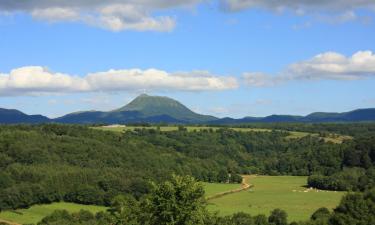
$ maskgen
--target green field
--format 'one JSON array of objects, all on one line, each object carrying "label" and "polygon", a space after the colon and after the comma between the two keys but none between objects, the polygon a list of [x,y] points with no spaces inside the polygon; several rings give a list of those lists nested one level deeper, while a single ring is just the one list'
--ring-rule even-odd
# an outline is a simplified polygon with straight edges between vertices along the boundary
[{"label": "green field", "polygon": [[[211,211],[219,211],[219,215],[227,215],[239,212],[246,212],[253,215],[262,214],[268,215],[271,210],[278,208],[285,210],[288,214],[289,221],[307,220],[315,210],[321,207],[326,207],[331,209],[337,206],[344,192],[321,191],[313,190],[309,190],[303,187],[306,183],[307,177],[285,176],[257,176],[250,179],[250,183],[255,186],[249,190],[227,195],[216,199],[209,200],[208,209]],[[70,212],[77,212],[82,209],[90,211],[94,213],[106,210],[106,207],[96,206],[91,206],[60,202],[47,205],[37,205],[30,208],[13,211],[7,211],[0,213],[0,219],[20,223],[36,223],[49,214],[58,209],[64,209]],[[203,183],[207,197],[227,191],[240,188],[241,184],[229,184]]]},{"label": "green field", "polygon": [[[157,127],[155,126],[146,127],[136,126],[127,126],[115,127],[104,126],[100,127],[93,127],[93,129],[95,129],[107,131],[122,132],[127,131],[132,131],[136,129],[157,129]],[[351,137],[347,136],[334,134],[330,134],[329,136],[323,138],[326,142],[330,141],[331,142],[339,144],[343,142],[344,140],[351,139]],[[289,139],[298,138],[302,138],[307,136],[309,135],[317,137],[320,136],[316,133],[312,133],[295,131],[288,131],[290,135],[285,138]],[[271,132],[272,130],[273,129],[255,128],[243,128],[234,127],[228,129],[232,129],[236,131],[247,132]],[[190,132],[195,131],[206,130],[210,129],[215,130],[222,128],[220,127],[195,126],[186,126],[186,129]],[[159,127],[161,131],[174,131],[178,130],[178,126],[163,126]],[[278,131],[282,131],[280,130],[275,130]]]},{"label": "green field", "polygon": [[216,194],[232,190],[237,189],[239,189],[241,186],[241,184],[228,184],[210,183],[204,183],[205,194],[207,198],[208,197],[209,197],[215,194]]},{"label": "green field", "polygon": [[61,203],[56,203],[45,205],[35,205],[28,209],[23,209],[12,211],[7,211],[0,213],[0,219],[1,219],[22,224],[29,223],[37,223],[43,218],[51,213],[56,210],[62,210],[64,209],[70,212],[77,212],[81,210],[81,209],[91,211],[92,213],[96,213],[100,211],[105,211],[107,207],[97,206],[93,206],[83,205],[71,203],[59,202]]},{"label": "green field", "polygon": [[[219,211],[219,215],[227,215],[239,212],[245,212],[253,215],[262,214],[268,215],[270,211],[276,208],[281,208],[287,212],[289,221],[294,221],[307,220],[315,210],[321,207],[326,207],[331,209],[335,207],[339,204],[341,198],[344,194],[344,192],[340,192],[309,190],[303,187],[307,182],[307,177],[285,176],[259,176],[250,179],[250,183],[255,186],[249,190],[224,196],[220,198],[210,200],[208,207],[210,211]],[[206,189],[211,191],[212,190],[218,189],[217,184],[207,184]]]}]

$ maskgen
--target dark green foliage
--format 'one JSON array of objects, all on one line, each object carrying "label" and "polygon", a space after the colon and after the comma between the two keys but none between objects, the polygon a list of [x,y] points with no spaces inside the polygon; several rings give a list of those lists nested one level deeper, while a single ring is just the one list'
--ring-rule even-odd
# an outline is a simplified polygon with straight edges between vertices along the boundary
[{"label": "dark green foliage", "polygon": [[321,189],[348,191],[362,191],[375,186],[375,171],[374,167],[375,163],[375,159],[374,155],[375,149],[375,136],[371,136],[364,138],[364,137],[356,139],[352,142],[342,145],[342,151],[343,155],[342,164],[343,170],[327,176],[321,174],[310,176],[308,180],[308,186],[315,187]]},{"label": "dark green foliage", "polygon": [[[375,185],[375,170],[373,166],[375,157],[375,135],[370,135],[366,138],[358,136],[354,141],[347,141],[341,145],[323,142],[320,138],[308,136],[300,139],[286,139],[288,133],[283,131],[263,132],[240,132],[228,129],[208,130],[188,132],[182,126],[179,131],[163,132],[159,130],[138,129],[132,132],[120,133],[100,131],[81,126],[49,124],[34,126],[28,125],[0,126],[0,189],[0,209],[11,209],[29,206],[38,203],[47,203],[64,200],[79,203],[109,205],[114,197],[120,194],[131,194],[137,199],[150,192],[149,180],[160,182],[169,179],[172,173],[180,175],[190,175],[201,181],[239,183],[242,179],[238,174],[301,175],[316,175],[309,178],[309,184],[314,187],[338,190],[367,190]],[[323,132],[341,131],[347,129],[351,132],[373,132],[372,124],[359,126],[345,125],[319,125]],[[285,129],[317,129],[308,125],[276,125],[275,127],[281,126]]]},{"label": "dark green foliage", "polygon": [[330,212],[327,208],[323,207],[324,208],[320,208],[312,214],[311,219],[312,220],[317,220],[324,219],[330,216]]},{"label": "dark green foliage", "polygon": [[269,216],[268,220],[271,225],[287,225],[287,214],[284,210],[278,209],[276,209],[272,211],[270,216]]}]

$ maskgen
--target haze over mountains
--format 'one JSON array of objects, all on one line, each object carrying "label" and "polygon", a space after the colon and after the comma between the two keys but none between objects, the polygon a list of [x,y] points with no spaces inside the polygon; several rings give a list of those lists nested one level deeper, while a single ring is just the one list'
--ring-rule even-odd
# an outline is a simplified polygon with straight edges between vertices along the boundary
[{"label": "haze over mountains", "polygon": [[167,97],[153,96],[142,94],[125,106],[108,112],[96,111],[87,111],[71,113],[55,119],[50,119],[41,115],[27,115],[17,110],[5,109],[0,109],[0,123],[6,124],[23,123],[46,123],[50,122],[80,124],[104,123],[108,124],[129,123],[176,123],[199,124],[235,124],[261,122],[350,122],[375,121],[375,108],[365,109],[359,109],[348,112],[340,113],[330,113],[318,112],[312,113],[306,116],[282,115],[273,115],[265,117],[246,117],[241,119],[225,118],[218,118],[208,115],[202,115],[194,112],[179,102],[173,99]]}]

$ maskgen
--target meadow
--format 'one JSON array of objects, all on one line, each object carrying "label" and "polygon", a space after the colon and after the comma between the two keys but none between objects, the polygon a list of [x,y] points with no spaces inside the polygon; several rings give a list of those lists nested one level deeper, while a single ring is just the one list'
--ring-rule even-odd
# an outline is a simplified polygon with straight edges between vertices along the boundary
[{"label": "meadow", "polygon": [[204,182],[203,184],[204,184],[205,193],[206,197],[209,197],[219,193],[221,193],[232,190],[236,189],[241,188],[241,184],[230,184],[212,183],[208,183]]},{"label": "meadow", "polygon": [[106,210],[106,207],[101,206],[85,205],[78,204],[72,203],[61,202],[45,205],[37,205],[33,206],[28,209],[20,209],[12,211],[5,211],[0,213],[0,219],[17,223],[21,224],[25,224],[36,223],[46,216],[50,214],[54,211],[63,209],[73,213],[74,212],[78,212],[82,209],[83,210],[87,210],[93,213],[95,213]]},{"label": "meadow", "polygon": [[[102,126],[100,127],[93,127],[93,129],[108,131],[119,132],[132,131],[136,129],[160,129],[160,131],[168,132],[169,131],[176,131],[179,129],[178,126],[159,126],[161,127],[153,126],[146,127],[140,126]],[[327,142],[332,142],[338,144],[342,143],[345,140],[352,139],[352,137],[343,135],[338,135],[332,133],[322,138]],[[290,134],[285,138],[289,139],[302,138],[310,135],[315,137],[319,137],[319,133],[314,133],[295,131],[286,131]],[[260,128],[248,128],[232,127],[228,128],[240,132],[272,132],[272,129]],[[205,130],[215,130],[220,129],[223,127],[218,127],[196,126],[186,126],[187,131],[191,132]],[[283,130],[274,130],[277,131],[285,131]]]},{"label": "meadow", "polygon": [[[326,207],[333,210],[339,203],[341,198],[345,192],[339,192],[315,190],[306,189],[304,186],[307,182],[307,177],[287,176],[258,176],[250,179],[250,183],[254,186],[248,190],[228,195],[215,199],[209,200],[208,209],[211,211],[218,211],[220,215],[229,215],[238,212],[245,212],[253,215],[262,214],[268,215],[273,209],[278,208],[285,210],[288,214],[289,221],[296,221],[307,220],[315,210],[321,207]],[[209,190],[216,189],[219,191],[218,184],[207,184],[205,188]],[[220,191],[225,188],[220,186]],[[228,184],[221,184],[222,186],[226,186]]]},{"label": "meadow", "polygon": [[[251,189],[209,200],[208,203],[208,209],[213,212],[218,211],[220,215],[229,215],[238,212],[245,212],[253,215],[262,214],[268,215],[273,209],[278,208],[285,210],[288,214],[289,221],[296,221],[307,220],[315,210],[321,207],[325,207],[332,209],[338,205],[345,192],[339,192],[305,189],[307,177],[287,176],[252,176],[247,182],[254,186]],[[58,209],[64,209],[70,212],[77,212],[82,209],[90,211],[94,213],[101,211],[105,211],[106,207],[61,202],[47,205],[35,205],[28,209],[23,209],[12,211],[7,211],[0,213],[0,219],[20,223],[36,223],[49,214]],[[220,193],[240,188],[242,184],[203,183],[207,197]]]}]

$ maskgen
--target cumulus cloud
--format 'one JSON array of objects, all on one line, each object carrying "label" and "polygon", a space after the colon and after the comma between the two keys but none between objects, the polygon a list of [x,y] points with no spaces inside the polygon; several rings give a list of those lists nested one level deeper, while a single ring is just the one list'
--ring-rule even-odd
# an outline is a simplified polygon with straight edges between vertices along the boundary
[{"label": "cumulus cloud", "polygon": [[357,80],[371,77],[375,77],[375,54],[370,51],[359,51],[348,57],[335,52],[328,52],[317,55],[311,59],[295,63],[290,65],[282,72],[276,75],[272,75],[261,73],[244,73],[243,78],[246,85],[250,86],[261,87],[278,85],[289,81],[302,80]]},{"label": "cumulus cloud", "polygon": [[0,95],[27,95],[48,93],[57,94],[64,93],[87,92],[107,92],[130,91],[137,91],[143,89],[157,91],[219,91],[223,90],[234,89],[238,87],[237,80],[233,77],[221,76],[213,75],[206,71],[197,71],[187,72],[169,73],[165,71],[154,69],[142,70],[138,69],[120,70],[110,70],[106,72],[89,73],[84,77],[75,76],[67,74],[50,72],[47,68],[36,66],[30,66],[14,69],[8,74],[0,74]]},{"label": "cumulus cloud", "polygon": [[147,31],[171,31],[175,26],[175,19],[170,16],[154,16],[155,13],[171,8],[191,6],[197,4],[200,0],[123,0],[109,0],[105,1],[95,0],[78,0],[74,1],[56,0],[30,0],[26,1],[14,0],[2,0],[0,3],[0,12],[14,13],[19,12],[29,13],[33,18],[50,22],[78,22],[107,29],[114,31],[130,30]]}]

